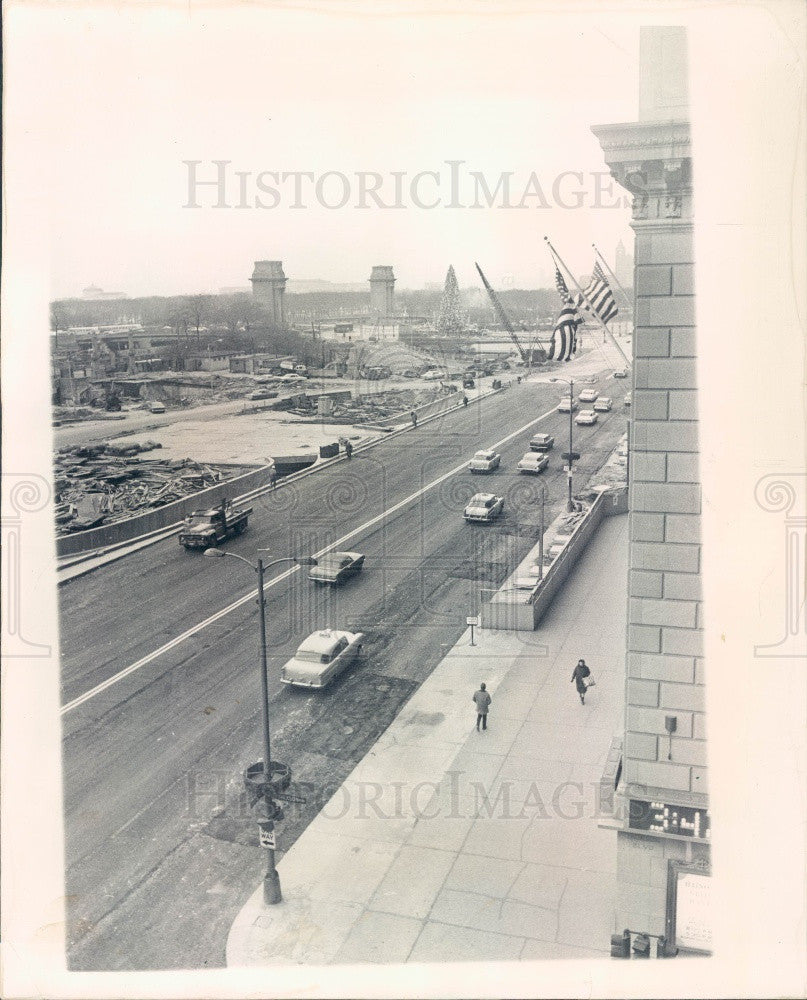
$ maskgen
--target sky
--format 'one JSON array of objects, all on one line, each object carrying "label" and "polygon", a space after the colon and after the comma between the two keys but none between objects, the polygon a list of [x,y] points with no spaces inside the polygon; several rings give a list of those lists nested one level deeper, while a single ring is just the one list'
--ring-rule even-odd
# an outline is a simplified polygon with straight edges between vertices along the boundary
[{"label": "sky", "polygon": [[[78,296],[90,284],[132,295],[213,292],[224,286],[247,286],[255,259],[282,259],[288,278],[366,281],[374,264],[393,264],[400,289],[442,280],[453,263],[461,286],[476,285],[475,259],[497,284],[509,277],[520,288],[546,284],[553,274],[542,236],[547,235],[577,273],[590,271],[592,241],[611,259],[619,238],[630,248],[629,210],[610,180],[590,125],[636,119],[639,27],[634,16],[550,13],[545,9],[497,17],[485,12],[403,14],[381,6],[347,14],[342,7],[310,11],[270,8],[195,9],[70,11],[12,10],[18,44],[10,55],[22,95],[9,111],[25,137],[26,168],[39,174],[37,189],[49,209],[52,297]],[[380,207],[360,186],[359,173],[379,175]],[[268,174],[308,174],[295,201],[293,177],[275,183]],[[44,96],[37,80],[42,64],[53,84]],[[450,161],[460,161],[453,206]],[[261,182],[279,191],[275,198],[258,187]],[[224,193],[208,182],[224,176]]]}]

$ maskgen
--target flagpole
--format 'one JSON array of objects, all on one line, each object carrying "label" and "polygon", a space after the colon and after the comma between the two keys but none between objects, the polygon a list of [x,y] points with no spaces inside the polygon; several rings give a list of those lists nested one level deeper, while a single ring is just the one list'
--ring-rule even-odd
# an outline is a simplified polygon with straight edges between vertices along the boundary
[{"label": "flagpole", "polygon": [[616,340],[608,327],[594,308],[590,300],[583,290],[580,286],[572,273],[562,260],[547,236],[543,237],[557,266],[562,266],[568,275],[577,290],[588,305],[591,313],[608,336],[624,360],[627,367],[631,368],[631,362],[626,355]]},{"label": "flagpole", "polygon": [[604,264],[609,273],[622,293],[626,303],[631,310],[633,309],[633,304],[619,280],[602,255],[594,243],[592,243],[592,246],[601,263]]}]

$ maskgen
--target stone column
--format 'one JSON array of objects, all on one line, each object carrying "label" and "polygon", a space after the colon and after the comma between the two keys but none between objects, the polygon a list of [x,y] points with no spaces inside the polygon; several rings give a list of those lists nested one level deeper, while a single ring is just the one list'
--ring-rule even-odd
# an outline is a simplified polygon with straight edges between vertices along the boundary
[{"label": "stone column", "polygon": [[[631,225],[635,232],[633,379],[629,497],[630,517],[629,591],[623,786],[627,799],[672,806],[708,809],[704,703],[703,618],[701,579],[701,493],[699,469],[691,148],[687,108],[686,37],[684,28],[642,28],[640,58],[640,118],[638,122],[594,127],[613,177],[633,196]],[[628,813],[618,837],[618,926],[664,934],[668,860],[709,858],[706,837],[686,842],[676,838],[628,832]]]},{"label": "stone column", "polygon": [[379,265],[373,267],[369,281],[371,292],[371,313],[374,317],[384,319],[391,317],[395,314],[394,291],[395,279],[392,266]]},{"label": "stone column", "polygon": [[283,270],[282,261],[255,261],[253,274],[250,279],[253,289],[253,296],[270,314],[271,322],[274,326],[282,328],[286,326],[284,294],[287,280]]}]

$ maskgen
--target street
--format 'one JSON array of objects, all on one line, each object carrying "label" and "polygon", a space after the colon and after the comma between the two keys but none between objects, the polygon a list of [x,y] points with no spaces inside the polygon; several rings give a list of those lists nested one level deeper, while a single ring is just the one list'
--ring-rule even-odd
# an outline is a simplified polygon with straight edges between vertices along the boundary
[{"label": "street", "polygon": [[[172,537],[69,583],[60,590],[69,966],[75,969],[158,968],[223,965],[225,936],[236,912],[260,881],[263,861],[240,781],[244,767],[260,758],[260,734],[257,607],[251,570],[236,560],[210,560],[182,551]],[[388,440],[260,499],[244,537],[228,543],[226,550],[254,560],[257,548],[269,549],[267,559],[316,553],[334,543],[366,553],[365,571],[339,589],[318,588],[287,564],[270,571],[267,610],[273,757],[291,764],[298,802],[289,804],[278,836],[280,852],[289,847],[313,817],[463,630],[484,586],[497,586],[536,541],[540,486],[548,488],[547,521],[566,503],[566,478],[559,455],[568,445],[568,417],[553,410],[565,386],[533,382],[520,385]],[[309,632],[327,625],[366,632],[362,658],[324,692],[304,692],[279,685],[279,668]],[[623,435],[627,419],[621,403],[627,385],[604,375],[598,385],[615,403],[594,427],[575,427],[575,489],[581,488]],[[514,468],[536,429],[556,435],[549,469],[539,477],[520,477]],[[505,496],[505,515],[493,526],[465,525],[461,508],[480,489]],[[502,468],[492,475],[475,477],[462,468],[476,449],[501,443]]]}]

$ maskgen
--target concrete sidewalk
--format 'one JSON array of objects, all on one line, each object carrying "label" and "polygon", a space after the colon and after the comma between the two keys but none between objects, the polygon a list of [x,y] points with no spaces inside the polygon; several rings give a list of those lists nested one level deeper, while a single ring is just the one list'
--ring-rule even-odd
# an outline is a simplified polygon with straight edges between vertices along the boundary
[{"label": "concrete sidewalk", "polygon": [[[402,709],[396,719],[279,864],[284,902],[265,908],[260,887],[234,920],[227,946],[227,966],[258,966],[277,963],[415,962],[607,957],[614,924],[616,844],[613,832],[598,829],[599,783],[612,737],[622,729],[627,568],[627,517],[606,517],[536,633],[477,632],[473,648],[467,632]],[[487,732],[477,732],[471,696],[483,680],[493,697]],[[597,683],[582,706],[570,678],[577,658],[585,658]]]}]

